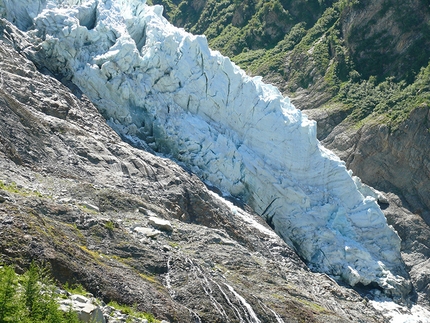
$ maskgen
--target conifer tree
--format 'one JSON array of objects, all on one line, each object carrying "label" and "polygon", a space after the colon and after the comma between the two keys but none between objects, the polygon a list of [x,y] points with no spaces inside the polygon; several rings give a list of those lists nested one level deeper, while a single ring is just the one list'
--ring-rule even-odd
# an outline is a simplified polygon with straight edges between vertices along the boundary
[{"label": "conifer tree", "polygon": [[17,285],[17,278],[15,273],[13,269],[9,266],[4,266],[0,268],[0,323],[12,322],[15,321],[14,317],[18,311],[18,302],[16,301]]},{"label": "conifer tree", "polygon": [[71,309],[66,313],[60,310],[57,299],[56,287],[47,269],[36,264],[32,263],[26,273],[21,276],[17,275],[12,267],[8,266],[0,267],[0,323],[78,323],[80,322],[76,313]]},{"label": "conifer tree", "polygon": [[39,266],[32,262],[29,269],[24,275],[23,287],[22,302],[25,306],[26,314],[25,312],[25,317],[29,319],[29,322],[44,322],[48,323],[50,322],[54,323],[62,321],[61,313],[58,308],[58,304],[56,300],[55,286],[46,268]]}]

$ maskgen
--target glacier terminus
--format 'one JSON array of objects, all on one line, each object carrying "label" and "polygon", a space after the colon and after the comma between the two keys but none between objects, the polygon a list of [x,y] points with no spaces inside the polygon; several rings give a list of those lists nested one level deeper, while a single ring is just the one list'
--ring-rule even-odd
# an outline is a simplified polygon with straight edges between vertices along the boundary
[{"label": "glacier terminus", "polygon": [[340,159],[322,146],[316,138],[316,123],[310,120],[273,86],[263,83],[260,77],[251,77],[218,52],[210,50],[205,36],[195,36],[171,25],[162,15],[162,6],[150,6],[141,0],[55,0],[0,0],[0,15],[12,22],[27,36],[30,42],[24,53],[65,81],[71,81],[95,104],[115,130],[124,137],[157,153],[173,159],[197,175],[208,184],[244,201],[266,220],[271,226],[307,263],[312,270],[323,272],[345,281],[352,286],[376,284],[389,296],[400,300],[410,292],[411,286],[400,255],[400,238],[388,224],[373,195],[368,197],[364,185],[348,171]]}]

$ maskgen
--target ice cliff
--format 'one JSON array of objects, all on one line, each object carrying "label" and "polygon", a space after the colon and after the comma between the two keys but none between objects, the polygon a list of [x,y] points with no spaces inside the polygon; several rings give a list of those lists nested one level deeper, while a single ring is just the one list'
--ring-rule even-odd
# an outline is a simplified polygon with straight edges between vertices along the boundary
[{"label": "ice cliff", "polygon": [[33,45],[25,49],[26,53],[64,79],[72,81],[90,98],[119,133],[133,140],[146,142],[154,151],[170,157],[185,165],[205,181],[227,193],[240,198],[251,206],[307,261],[311,268],[343,279],[352,285],[376,283],[388,293],[397,297],[407,294],[410,288],[400,255],[400,239],[388,225],[374,198],[365,196],[360,192],[361,184],[351,176],[339,158],[319,144],[316,138],[316,124],[299,111],[275,87],[262,83],[261,78],[248,76],[228,59],[217,52],[211,51],[204,36],[194,36],[169,24],[162,16],[162,6],[147,6],[143,0],[70,0],[66,1],[26,0],[0,0],[0,13],[27,34]]}]

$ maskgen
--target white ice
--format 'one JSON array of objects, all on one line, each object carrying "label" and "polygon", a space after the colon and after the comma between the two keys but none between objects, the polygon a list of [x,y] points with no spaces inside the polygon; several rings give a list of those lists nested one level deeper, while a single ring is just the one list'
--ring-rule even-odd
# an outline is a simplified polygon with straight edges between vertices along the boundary
[{"label": "white ice", "polygon": [[374,198],[365,196],[358,190],[359,182],[354,180],[338,157],[320,145],[316,137],[316,124],[299,111],[275,87],[262,83],[261,78],[248,76],[227,58],[208,48],[206,37],[192,35],[169,24],[162,16],[162,6],[146,6],[145,1],[133,0],[71,0],[67,1],[23,0],[0,0],[0,12],[30,36],[44,61],[53,72],[70,79],[93,101],[115,129],[124,136],[145,141],[155,151],[176,160],[190,169],[206,182],[243,200],[272,225],[277,233],[295,248],[313,269],[342,278],[351,285],[376,283],[388,293],[399,298],[410,291],[410,283],[403,277],[405,273],[400,254],[400,239],[386,221]]},{"label": "white ice", "polygon": [[430,312],[426,309],[419,305],[414,305],[409,307],[402,306],[393,302],[392,300],[388,299],[382,297],[382,298],[378,300],[373,300],[369,302],[374,308],[378,310],[388,319],[390,323],[426,323],[430,322]]}]

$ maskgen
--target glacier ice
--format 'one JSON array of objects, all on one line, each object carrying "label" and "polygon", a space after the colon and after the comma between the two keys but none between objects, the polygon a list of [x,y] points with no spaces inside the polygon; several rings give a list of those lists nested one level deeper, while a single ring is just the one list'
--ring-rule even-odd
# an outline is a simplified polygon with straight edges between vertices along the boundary
[{"label": "glacier ice", "polygon": [[316,125],[290,103],[275,87],[262,83],[261,78],[248,76],[227,58],[209,48],[205,37],[192,35],[169,24],[162,16],[162,6],[147,6],[143,0],[30,0],[0,0],[0,13],[26,33],[35,45],[26,51],[53,72],[72,81],[94,102],[113,127],[124,136],[144,141],[155,151],[176,160],[189,168],[206,182],[245,201],[271,225],[277,233],[303,257],[312,269],[340,277],[352,285],[376,283],[389,294],[399,297],[411,291],[400,255],[400,239],[386,221],[374,198],[365,196],[359,191],[359,182],[354,180],[338,157],[320,145],[316,137]]}]

